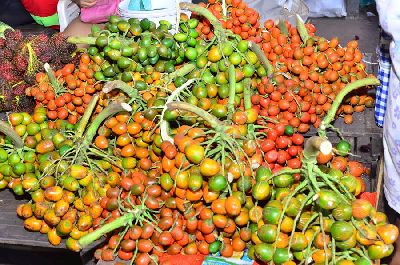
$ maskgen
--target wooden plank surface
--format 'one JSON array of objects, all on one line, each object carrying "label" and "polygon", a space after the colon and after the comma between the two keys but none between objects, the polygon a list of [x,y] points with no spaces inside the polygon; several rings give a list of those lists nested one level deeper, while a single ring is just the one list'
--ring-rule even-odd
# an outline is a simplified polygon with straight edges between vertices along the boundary
[{"label": "wooden plank surface", "polygon": [[19,218],[16,213],[16,209],[18,205],[27,202],[27,200],[23,198],[19,198],[14,196],[12,192],[8,190],[0,191],[0,243],[4,244],[19,245],[35,246],[49,248],[63,248],[66,246],[64,244],[60,244],[60,246],[55,247],[50,244],[47,239],[47,236],[39,233],[34,232],[30,232],[24,229],[23,220]]},{"label": "wooden plank surface", "polygon": [[38,265],[55,264],[59,265],[66,264],[75,264],[73,265],[83,264],[87,265],[94,264],[93,257],[93,253],[100,241],[96,244],[84,249],[79,254],[66,249],[64,240],[59,246],[53,246],[47,241],[47,236],[37,232],[30,232],[24,229],[23,220],[19,218],[16,213],[17,206],[28,201],[25,197],[17,197],[9,190],[4,190],[0,192],[0,265],[22,264],[27,265]]}]

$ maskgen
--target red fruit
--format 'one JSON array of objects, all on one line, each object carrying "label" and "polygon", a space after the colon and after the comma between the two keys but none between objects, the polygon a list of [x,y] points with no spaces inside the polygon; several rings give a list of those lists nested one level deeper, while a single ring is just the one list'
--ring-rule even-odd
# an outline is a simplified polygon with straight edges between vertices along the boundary
[{"label": "red fruit", "polygon": [[275,148],[275,142],[273,140],[269,139],[266,139],[262,141],[261,140],[260,145],[261,149],[263,152],[267,152]]},{"label": "red fruit", "polygon": [[63,107],[65,104],[66,103],[64,97],[60,96],[55,99],[55,103],[57,106],[58,107]]},{"label": "red fruit", "polygon": [[276,140],[275,142],[278,149],[282,149],[287,148],[290,143],[289,141],[289,137],[285,136],[279,136]]},{"label": "red fruit", "polygon": [[377,200],[376,193],[377,192],[364,192],[360,194],[360,199],[366,200],[370,202],[375,208]]},{"label": "red fruit", "polygon": [[299,158],[294,158],[287,161],[287,166],[291,168],[296,169],[301,167],[301,162]]},{"label": "red fruit", "polygon": [[272,150],[270,151],[265,154],[265,158],[268,163],[275,163],[277,161],[278,157],[278,152],[276,150]]}]

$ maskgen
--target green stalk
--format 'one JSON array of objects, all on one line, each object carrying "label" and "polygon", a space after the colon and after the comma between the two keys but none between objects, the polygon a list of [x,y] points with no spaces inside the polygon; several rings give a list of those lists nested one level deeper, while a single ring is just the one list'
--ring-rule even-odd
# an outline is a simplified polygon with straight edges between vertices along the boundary
[{"label": "green stalk", "polygon": [[171,110],[181,110],[191,112],[202,118],[210,124],[212,128],[213,128],[217,131],[223,132],[225,128],[225,127],[220,120],[219,120],[214,116],[202,109],[198,107],[188,103],[184,102],[173,102],[167,104],[167,108]]},{"label": "green stalk", "polygon": [[[251,79],[249,78],[245,78],[244,81],[244,88],[243,97],[244,105],[244,109],[247,110],[251,109],[252,105],[251,100],[252,93],[251,88]],[[249,139],[253,139],[253,140],[257,138],[255,134],[255,124],[248,124],[248,135]]]},{"label": "green stalk", "polygon": [[369,254],[364,253],[365,249],[364,251],[364,247],[363,250],[355,249],[357,248],[352,248],[351,251],[355,252],[357,254],[361,257],[363,257],[369,261],[371,265],[372,263],[372,262],[368,255]]},{"label": "green stalk", "polygon": [[69,43],[76,44],[80,44],[95,45],[97,37],[80,37],[70,36],[72,37],[68,37],[67,42]]},{"label": "green stalk", "polygon": [[348,191],[346,187],[338,181],[333,181],[341,188],[342,188],[345,194],[348,198],[345,197],[342,193],[337,190],[335,186],[330,179],[328,174],[323,173],[318,167],[318,166],[315,165],[313,168],[313,171],[323,178],[324,182],[345,201],[349,203],[353,200],[355,199],[354,195]]},{"label": "green stalk", "polygon": [[296,23],[297,29],[304,44],[306,44],[307,41],[310,37],[304,23],[303,19],[297,14],[296,15]]},{"label": "green stalk", "polygon": [[324,225],[323,221],[324,223],[322,212],[319,212],[320,224],[322,236],[322,239],[324,243],[323,248],[324,248],[325,258],[325,265],[328,265],[328,257],[326,241],[325,242],[326,237],[324,229]]},{"label": "green stalk", "polygon": [[[284,214],[288,207],[291,199],[299,192],[305,187],[309,184],[308,183],[307,181],[304,181],[301,183],[287,196],[285,204],[282,210],[282,213],[279,219],[278,225],[277,228],[278,233],[277,234],[275,242],[276,241],[278,240],[280,228],[283,220],[285,216],[285,214]],[[274,248],[274,252],[276,249],[276,245]]]},{"label": "green stalk", "polygon": [[310,181],[312,185],[311,186],[315,192],[316,193],[318,193],[320,190],[316,177],[313,171],[313,163],[311,162],[305,162],[307,173],[307,177]]},{"label": "green stalk", "polygon": [[280,170],[273,174],[269,177],[266,179],[269,180],[277,176],[279,176],[285,174],[293,174],[300,173],[301,171],[300,169],[296,169],[288,168],[289,167],[281,169]]},{"label": "green stalk", "polygon": [[[307,222],[304,227],[302,231],[303,235],[304,234],[309,226],[314,220],[314,219],[318,217],[318,213],[314,213]],[[313,240],[310,242],[312,245]]]},{"label": "green stalk", "polygon": [[79,126],[76,132],[75,137],[79,139],[80,138],[81,138],[91,117],[99,99],[100,96],[97,92],[92,98],[89,103],[85,112],[79,123]]},{"label": "green stalk", "polygon": [[249,48],[256,54],[258,58],[261,62],[263,66],[267,73],[268,78],[271,78],[274,72],[274,68],[272,65],[265,56],[264,52],[261,49],[258,45],[251,41],[249,41]]},{"label": "green stalk", "polygon": [[336,247],[335,240],[332,236],[331,242],[332,246],[331,244],[332,254],[332,263],[335,264],[336,264]]},{"label": "green stalk", "polygon": [[105,93],[109,93],[113,90],[118,88],[128,95],[131,98],[137,96],[137,90],[126,83],[120,80],[113,80],[115,81],[110,81],[105,84],[102,91]]},{"label": "green stalk", "polygon": [[129,113],[132,109],[128,104],[124,103],[112,103],[108,106],[101,112],[98,115],[92,122],[88,129],[87,129],[82,141],[83,150],[87,149],[87,147],[91,144],[93,139],[96,134],[99,127],[103,122],[104,120],[113,115],[114,115],[119,112],[124,111],[129,111]]},{"label": "green stalk", "polygon": [[292,244],[293,236],[296,230],[297,223],[301,216],[302,211],[307,204],[310,199],[315,195],[311,190],[309,194],[306,198],[302,204],[297,215],[296,216],[294,220],[292,229],[291,234],[289,241],[288,249],[290,249]]},{"label": "green stalk", "polygon": [[9,137],[16,148],[20,148],[24,147],[24,142],[22,139],[15,131],[10,125],[5,122],[0,120],[0,132],[4,134]]},{"label": "green stalk", "polygon": [[196,80],[194,79],[189,79],[189,80],[179,87],[175,89],[167,99],[166,104],[163,109],[161,114],[160,129],[161,138],[164,140],[169,141],[174,144],[174,142],[173,138],[169,136],[169,124],[168,122],[164,120],[165,111],[167,110],[167,104],[173,102],[174,99],[179,96],[180,92],[182,91],[189,86]]},{"label": "green stalk", "polygon": [[190,3],[183,2],[179,4],[181,9],[188,10],[192,12],[194,12],[203,16],[208,20],[213,27],[214,29],[214,35],[216,35],[220,40],[220,41],[224,42],[227,40],[225,32],[221,24],[215,16],[206,8],[204,8],[198,5]]},{"label": "green stalk", "polygon": [[125,214],[111,222],[104,225],[98,229],[90,233],[85,235],[81,238],[78,241],[78,245],[79,244],[81,248],[83,248],[91,244],[95,241],[97,240],[104,235],[110,232],[123,226],[125,226],[129,223],[134,219],[134,217],[133,213],[127,213],[129,214]]},{"label": "green stalk", "polygon": [[222,0],[222,9],[224,18],[226,18],[227,14],[227,9],[226,0]]},{"label": "green stalk", "polygon": [[229,81],[229,90],[227,108],[228,110],[227,119],[230,120],[232,119],[232,116],[235,110],[235,105],[234,107],[236,91],[235,89],[236,87],[236,78],[235,69],[234,65],[230,64],[228,69]]},{"label": "green stalk", "polygon": [[285,22],[283,22],[285,21],[281,19],[280,21],[279,19],[278,28],[279,28],[281,33],[285,35],[287,38],[289,34],[288,29]]},{"label": "green stalk", "polygon": [[12,27],[5,23],[0,21],[0,38],[3,38],[4,40],[4,32],[8,29],[12,30],[13,31],[15,30]]},{"label": "green stalk", "polygon": [[243,94],[244,100],[244,109],[246,110],[251,109],[252,105],[251,100],[252,93],[251,88],[251,80],[250,78],[246,78],[245,80],[244,78],[244,90]]},{"label": "green stalk", "polygon": [[321,137],[315,136],[313,136],[307,140],[305,144],[304,150],[303,152],[304,158],[310,162],[316,162],[316,158],[318,154],[319,150],[320,151],[324,154],[329,154],[332,150],[332,144],[326,139]]},{"label": "green stalk", "polygon": [[184,76],[188,74],[194,70],[195,69],[195,65],[193,64],[185,64],[180,68],[173,72],[169,74],[168,73],[167,79],[171,81],[180,76]]},{"label": "green stalk", "polygon": [[48,63],[45,63],[44,65],[44,69],[49,78],[51,84],[53,88],[56,95],[58,96],[61,92],[62,88],[60,84],[54,74],[53,71]]},{"label": "green stalk", "polygon": [[362,87],[369,86],[375,86],[380,84],[379,80],[375,77],[368,77],[370,78],[366,78],[355,81],[345,86],[338,94],[332,104],[332,105],[327,114],[321,123],[319,129],[318,134],[321,136],[326,136],[326,131],[325,133],[326,128],[334,119],[337,111],[345,96],[354,90],[355,90]]}]

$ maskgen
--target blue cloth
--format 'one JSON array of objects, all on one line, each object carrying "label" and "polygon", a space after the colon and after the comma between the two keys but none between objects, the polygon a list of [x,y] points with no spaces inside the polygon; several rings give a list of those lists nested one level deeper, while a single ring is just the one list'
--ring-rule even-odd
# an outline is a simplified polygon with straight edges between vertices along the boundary
[{"label": "blue cloth", "polygon": [[381,28],[390,35],[392,39],[389,48],[391,60],[391,69],[390,73],[385,115],[383,129],[384,157],[384,186],[385,196],[390,207],[394,209],[398,213],[400,213],[400,9],[399,0],[376,0]]},{"label": "blue cloth", "polygon": [[131,11],[152,10],[151,4],[151,0],[130,0],[128,7],[128,10]]},{"label": "blue cloth", "polygon": [[379,63],[378,75],[377,76],[380,81],[381,85],[377,87],[376,96],[375,111],[375,115],[376,123],[379,127],[383,127],[384,119],[385,114],[387,106],[388,91],[390,75],[391,66],[392,62],[391,61],[389,48],[391,39],[391,36],[386,33],[382,30],[381,32],[380,45],[378,49]]}]

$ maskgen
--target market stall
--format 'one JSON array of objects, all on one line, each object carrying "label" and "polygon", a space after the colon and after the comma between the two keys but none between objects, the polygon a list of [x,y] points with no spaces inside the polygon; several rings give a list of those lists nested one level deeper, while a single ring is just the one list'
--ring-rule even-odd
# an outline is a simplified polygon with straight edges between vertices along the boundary
[{"label": "market stall", "polygon": [[386,214],[376,209],[376,173],[381,156],[381,132],[373,123],[374,89],[380,81],[368,70],[357,40],[341,43],[337,37],[327,39],[318,36],[317,28],[297,15],[291,25],[288,21],[261,20],[258,12],[240,0],[209,0],[207,4],[179,3],[174,21],[109,16],[104,26],[94,26],[88,37],[38,34],[28,35],[3,25],[3,36],[0,40],[2,108],[9,115],[0,125],[0,199],[0,243],[9,246],[35,246],[71,258],[73,263],[124,264],[253,264],[303,264],[374,265],[391,255],[399,232],[397,227],[389,223]]}]

